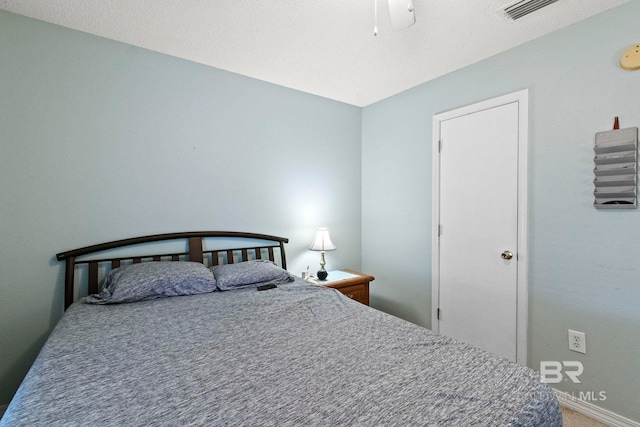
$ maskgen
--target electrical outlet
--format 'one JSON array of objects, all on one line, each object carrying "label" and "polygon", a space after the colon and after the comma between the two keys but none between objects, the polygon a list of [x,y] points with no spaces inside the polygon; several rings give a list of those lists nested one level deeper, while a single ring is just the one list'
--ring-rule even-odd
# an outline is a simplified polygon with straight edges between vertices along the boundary
[{"label": "electrical outlet", "polygon": [[586,354],[586,337],[585,333],[569,329],[568,332],[569,349],[578,352]]}]

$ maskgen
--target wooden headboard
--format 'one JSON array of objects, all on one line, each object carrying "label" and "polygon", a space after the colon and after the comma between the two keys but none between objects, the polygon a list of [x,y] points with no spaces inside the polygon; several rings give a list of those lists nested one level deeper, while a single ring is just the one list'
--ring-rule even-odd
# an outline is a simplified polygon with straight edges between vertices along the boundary
[{"label": "wooden headboard", "polygon": [[[99,293],[99,284],[108,271],[126,264],[150,261],[185,261],[200,262],[207,266],[227,264],[255,259],[268,259],[286,269],[286,260],[284,244],[288,242],[288,238],[262,234],[224,231],[199,231],[150,235],[102,243],[59,253],[56,256],[59,261],[65,261],[65,310],[73,303],[76,289],[84,286],[82,282],[77,283],[76,271],[81,268],[87,268],[86,287],[88,294]],[[186,243],[186,250],[169,253],[158,253],[127,255],[120,250],[124,247],[162,241],[179,243],[182,241]],[[219,248],[204,250],[203,240],[225,238],[234,241],[231,248]],[[115,250],[117,255],[100,257],[98,253]]]}]

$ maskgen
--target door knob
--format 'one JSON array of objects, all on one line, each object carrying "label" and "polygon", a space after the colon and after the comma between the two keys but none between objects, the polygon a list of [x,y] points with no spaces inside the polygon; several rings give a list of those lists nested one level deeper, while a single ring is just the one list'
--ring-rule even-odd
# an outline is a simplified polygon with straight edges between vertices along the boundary
[{"label": "door knob", "polygon": [[505,260],[509,260],[513,258],[513,255],[511,251],[507,250],[506,250],[502,252],[501,257],[501,258]]}]

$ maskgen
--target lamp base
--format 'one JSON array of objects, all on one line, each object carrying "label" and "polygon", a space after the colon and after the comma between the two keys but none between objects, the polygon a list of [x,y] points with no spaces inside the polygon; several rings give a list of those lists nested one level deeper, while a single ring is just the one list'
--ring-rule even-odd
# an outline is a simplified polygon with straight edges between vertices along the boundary
[{"label": "lamp base", "polygon": [[321,269],[317,272],[317,276],[319,280],[324,281],[328,277],[328,273],[325,269]]}]

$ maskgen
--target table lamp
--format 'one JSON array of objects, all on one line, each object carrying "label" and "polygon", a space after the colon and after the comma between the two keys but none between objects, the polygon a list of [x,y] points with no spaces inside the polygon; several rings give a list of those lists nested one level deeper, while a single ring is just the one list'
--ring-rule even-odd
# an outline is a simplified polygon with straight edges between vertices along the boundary
[{"label": "table lamp", "polygon": [[325,260],[325,251],[335,250],[336,247],[331,240],[328,229],[326,228],[318,228],[316,232],[315,238],[309,249],[313,251],[321,251],[320,269],[317,273],[318,280],[326,280],[328,274],[325,268],[326,263]]}]

